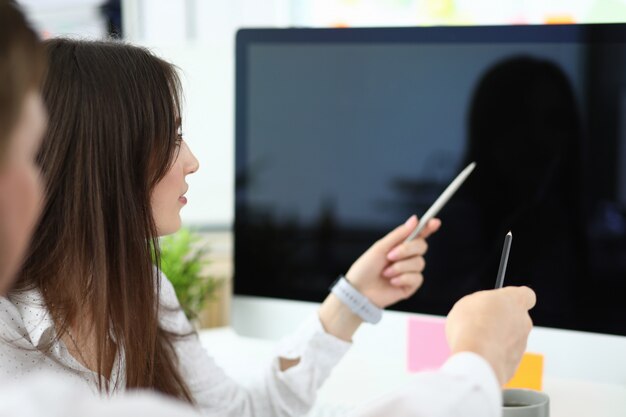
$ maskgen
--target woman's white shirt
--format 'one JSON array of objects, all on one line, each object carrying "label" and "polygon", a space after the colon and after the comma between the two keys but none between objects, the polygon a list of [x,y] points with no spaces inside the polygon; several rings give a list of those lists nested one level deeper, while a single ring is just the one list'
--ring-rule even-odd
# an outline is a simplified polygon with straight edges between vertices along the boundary
[{"label": "woman's white shirt", "polygon": [[[351,417],[501,417],[499,388],[493,372],[485,360],[471,353],[462,353],[453,356],[439,371],[418,374],[412,382],[401,389],[372,402],[351,413]],[[150,393],[132,392],[106,399],[96,396],[83,384],[79,384],[57,375],[42,373],[20,379],[0,382],[0,417],[98,417],[133,417],[143,415],[154,417],[191,417],[199,415],[187,406]],[[217,417],[221,414],[212,414]]]},{"label": "woman's white shirt", "polygon": [[[138,415],[137,410],[154,410],[154,416],[189,416],[189,410],[171,403],[158,396],[143,395],[119,396],[123,388],[111,390],[111,401],[84,395],[85,391],[98,394],[96,373],[81,365],[68,351],[62,342],[53,343],[47,356],[36,350],[53,341],[55,334],[54,325],[39,293],[32,290],[0,300],[0,416],[30,417],[36,415],[63,416],[80,416],[83,410],[90,410],[99,415],[114,415],[118,417]],[[174,346],[180,362],[180,369],[202,413],[221,417],[240,416],[302,416],[312,407],[318,389],[351,345],[326,333],[316,316],[279,345],[276,356],[268,366],[261,381],[249,386],[242,386],[226,375],[205,351],[195,334],[176,341]],[[394,417],[496,417],[501,415],[501,395],[495,374],[484,359],[472,353],[455,354],[438,372],[418,374],[406,387],[367,404],[349,415],[353,417],[389,416]],[[173,288],[167,279],[163,279],[161,295],[162,306],[161,323],[165,329],[183,334],[193,330],[181,309]],[[112,386],[124,387],[123,359],[116,362],[111,378]],[[279,368],[278,357],[300,358],[299,364],[283,372]],[[48,408],[26,404],[36,398],[39,404],[49,404]],[[37,410],[48,410],[40,415]]]},{"label": "woman's white shirt", "polygon": [[[279,344],[276,356],[267,367],[261,379],[248,386],[241,385],[233,380],[216,364],[203,347],[180,306],[171,283],[164,276],[161,280],[161,303],[160,322],[164,329],[179,334],[192,334],[174,341],[174,348],[179,359],[179,369],[201,410],[223,416],[293,416],[304,415],[313,405],[317,390],[349,348],[351,344],[325,333],[317,317],[313,317],[294,334]],[[11,294],[9,298],[0,298],[0,335],[4,340],[0,341],[0,380],[23,377],[43,371],[52,375],[57,374],[86,385],[94,392],[98,392],[98,381],[96,373],[86,368],[71,355],[62,341],[51,343],[56,335],[53,321],[38,290],[30,290],[17,294]],[[122,358],[114,364],[110,380],[111,395],[117,394],[125,385],[124,363]],[[279,357],[290,359],[300,358],[299,364],[283,372],[279,367]],[[44,355],[38,350],[50,344],[49,355]]]}]

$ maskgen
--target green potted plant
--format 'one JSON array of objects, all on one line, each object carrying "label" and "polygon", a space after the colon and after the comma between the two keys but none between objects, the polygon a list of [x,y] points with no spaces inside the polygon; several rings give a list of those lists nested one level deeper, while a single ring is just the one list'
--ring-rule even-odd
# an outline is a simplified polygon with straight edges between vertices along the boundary
[{"label": "green potted plant", "polygon": [[161,250],[161,270],[166,275],[173,285],[182,308],[190,321],[196,322],[200,313],[210,300],[212,300],[219,286],[220,282],[210,275],[207,268],[210,262],[208,258],[209,249],[207,244],[202,242],[202,237],[197,233],[183,227],[178,233],[161,238],[160,244]]}]

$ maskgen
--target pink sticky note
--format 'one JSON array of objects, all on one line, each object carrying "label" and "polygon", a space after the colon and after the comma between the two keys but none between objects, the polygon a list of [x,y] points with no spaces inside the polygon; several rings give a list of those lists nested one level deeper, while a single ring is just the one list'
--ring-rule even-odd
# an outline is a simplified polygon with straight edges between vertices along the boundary
[{"label": "pink sticky note", "polygon": [[447,359],[450,355],[450,351],[445,334],[445,318],[437,318],[410,317],[408,321],[408,371],[411,372],[426,370],[438,369]]}]

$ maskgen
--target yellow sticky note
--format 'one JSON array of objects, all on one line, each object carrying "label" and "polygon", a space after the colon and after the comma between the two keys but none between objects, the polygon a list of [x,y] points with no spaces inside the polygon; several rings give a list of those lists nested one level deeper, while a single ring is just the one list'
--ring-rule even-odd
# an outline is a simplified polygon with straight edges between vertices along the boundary
[{"label": "yellow sticky note", "polygon": [[505,386],[505,388],[524,388],[542,391],[543,372],[544,356],[540,354],[530,353],[525,353],[517,370],[513,377]]},{"label": "yellow sticky note", "polygon": [[576,23],[576,21],[573,16],[565,14],[560,15],[556,14],[558,15],[550,15],[546,17],[545,22],[547,24],[557,25],[560,24],[572,24]]}]

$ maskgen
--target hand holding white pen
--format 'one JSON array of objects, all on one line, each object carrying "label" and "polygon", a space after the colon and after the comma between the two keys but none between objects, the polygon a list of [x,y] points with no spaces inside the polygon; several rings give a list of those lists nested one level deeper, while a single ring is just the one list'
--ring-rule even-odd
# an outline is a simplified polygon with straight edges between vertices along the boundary
[{"label": "hand holding white pen", "polygon": [[[417,216],[413,215],[402,225],[397,227],[375,243],[356,260],[345,275],[346,280],[373,304],[379,308],[384,308],[413,295],[421,285],[423,281],[422,273],[425,263],[423,256],[427,250],[426,238],[436,231],[442,223],[437,219],[431,219],[419,238],[406,243],[405,239],[418,224]],[[319,311],[319,318],[326,332],[346,341],[351,341],[354,333],[362,322],[362,318],[357,315],[332,292],[322,304]],[[281,369],[285,370],[288,366],[281,358]]]},{"label": "hand holding white pen", "polygon": [[355,262],[346,275],[349,282],[379,307],[383,308],[413,295],[422,284],[423,280],[422,272],[425,266],[424,255],[427,249],[426,238],[436,231],[440,226],[441,222],[434,218],[475,168],[476,163],[472,162],[453,180],[427,211],[418,223],[416,216],[412,216],[405,224],[397,228],[375,244]]},{"label": "hand holding white pen", "polygon": [[[379,308],[384,308],[411,296],[419,289],[423,282],[423,277],[422,273],[425,267],[424,256],[428,247],[425,239],[438,230],[441,225],[440,220],[433,218],[452,196],[473,170],[476,164],[471,162],[451,183],[419,222],[415,215],[411,216],[406,222],[389,233],[373,245],[355,261],[345,276],[349,283],[372,303]],[[329,319],[323,304],[320,315],[322,322],[329,326]],[[342,331],[342,337],[348,340],[351,334]]]},{"label": "hand holding white pen", "polygon": [[351,267],[345,276],[349,282],[372,302],[380,308],[384,308],[413,295],[421,285],[423,281],[422,272],[425,266],[424,256],[428,247],[425,239],[439,229],[441,222],[437,219],[431,219],[423,230],[419,238],[412,241],[406,241],[407,236],[418,226],[417,216],[413,215],[403,224],[390,232],[371,246]]}]

